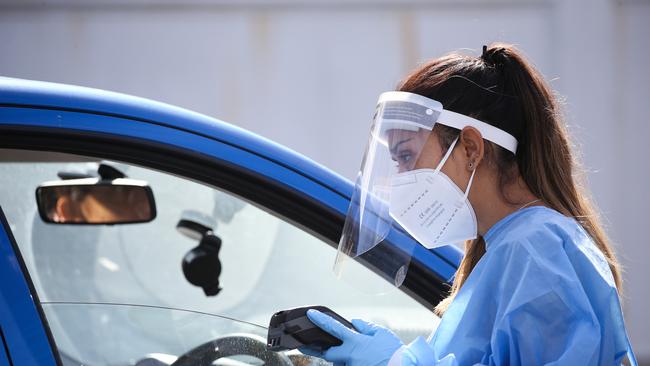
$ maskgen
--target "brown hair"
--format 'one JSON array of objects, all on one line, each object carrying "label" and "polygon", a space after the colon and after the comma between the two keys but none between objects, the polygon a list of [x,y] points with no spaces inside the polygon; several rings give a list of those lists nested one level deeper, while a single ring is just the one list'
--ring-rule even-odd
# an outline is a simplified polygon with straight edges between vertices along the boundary
[{"label": "brown hair", "polygon": [[[617,286],[621,287],[620,268],[601,224],[596,210],[588,198],[584,187],[576,182],[578,165],[573,156],[558,103],[542,76],[522,55],[514,46],[503,44],[495,44],[485,48],[480,58],[453,53],[431,61],[420,67],[408,76],[398,90],[419,94],[441,102],[445,109],[471,116],[508,132],[520,141],[516,155],[486,140],[486,164],[494,164],[499,174],[501,189],[520,175],[532,193],[550,207],[567,216],[574,217],[591,237],[607,259]],[[467,242],[465,254],[457,271],[448,297],[438,304],[435,310],[438,315],[442,315],[485,252],[485,244],[482,238]],[[447,149],[460,130],[436,124],[434,129],[443,148]]]}]

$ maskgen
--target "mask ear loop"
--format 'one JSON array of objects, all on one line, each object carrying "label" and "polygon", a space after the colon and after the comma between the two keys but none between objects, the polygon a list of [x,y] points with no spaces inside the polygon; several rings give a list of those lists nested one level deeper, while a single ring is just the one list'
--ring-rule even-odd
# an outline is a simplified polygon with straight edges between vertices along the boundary
[{"label": "mask ear loop", "polygon": [[476,170],[476,166],[473,170],[468,183],[466,190],[464,194],[464,198],[467,199],[468,197],[469,191],[473,181],[475,174]]},{"label": "mask ear loop", "polygon": [[459,138],[458,136],[452,143],[448,149],[444,156],[438,165],[435,170],[436,173],[438,173],[444,165],[444,164],[447,160],[451,154]]},{"label": "mask ear loop", "polygon": [[[452,152],[455,146],[459,139],[459,137],[456,137],[445,154],[443,158],[438,165],[435,170],[436,173],[439,173],[444,164],[448,159]],[[471,185],[472,185],[476,170],[476,168],[474,168],[471,175],[466,189],[464,193],[464,199],[467,199]]]}]

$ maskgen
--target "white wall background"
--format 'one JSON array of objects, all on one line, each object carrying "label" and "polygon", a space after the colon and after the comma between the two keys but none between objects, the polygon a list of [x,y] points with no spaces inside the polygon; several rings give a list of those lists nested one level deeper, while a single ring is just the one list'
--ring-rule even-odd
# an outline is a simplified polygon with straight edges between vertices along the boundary
[{"label": "white wall background", "polygon": [[481,46],[492,41],[512,42],[522,48],[566,101],[567,120],[583,156],[593,194],[602,211],[625,269],[625,311],[630,334],[638,357],[650,363],[650,324],[646,309],[650,308],[650,249],[645,228],[650,197],[647,192],[650,125],[646,108],[650,97],[650,41],[650,0],[575,0],[404,0],[310,0],[189,0],[176,3],[166,0],[51,0],[0,0],[0,75],[84,85],[127,93],[175,104],[225,120],[282,143],[351,178],[358,168],[378,93],[393,88],[406,73],[423,61],[460,48],[478,56]]}]

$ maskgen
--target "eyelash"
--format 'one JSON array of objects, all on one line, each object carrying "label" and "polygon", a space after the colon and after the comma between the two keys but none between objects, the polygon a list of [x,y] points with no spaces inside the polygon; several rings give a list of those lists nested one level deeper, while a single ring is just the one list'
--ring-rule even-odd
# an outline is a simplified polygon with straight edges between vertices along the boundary
[{"label": "eyelash", "polygon": [[413,154],[409,152],[401,152],[403,153],[399,153],[393,160],[399,165],[401,163],[408,163],[411,159]]},{"label": "eyelash", "polygon": [[403,153],[405,154],[401,154],[397,157],[400,159],[406,160],[408,158],[409,161],[412,156],[412,154],[410,153]]}]

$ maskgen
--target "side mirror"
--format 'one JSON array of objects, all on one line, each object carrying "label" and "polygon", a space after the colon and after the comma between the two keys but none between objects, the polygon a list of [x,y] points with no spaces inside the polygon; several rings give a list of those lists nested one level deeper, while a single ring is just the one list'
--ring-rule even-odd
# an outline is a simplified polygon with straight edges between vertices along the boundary
[{"label": "side mirror", "polygon": [[97,178],[85,178],[54,181],[44,183],[36,189],[36,198],[40,216],[44,222],[59,224],[79,224],[102,225],[151,222],[156,216],[156,208],[153,193],[150,187],[143,181],[121,178],[108,180]]}]

